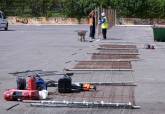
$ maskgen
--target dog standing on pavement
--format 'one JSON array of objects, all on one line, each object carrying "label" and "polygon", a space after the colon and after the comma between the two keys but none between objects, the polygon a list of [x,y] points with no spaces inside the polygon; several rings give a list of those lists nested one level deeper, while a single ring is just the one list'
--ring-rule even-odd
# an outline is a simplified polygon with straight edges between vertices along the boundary
[{"label": "dog standing on pavement", "polygon": [[79,39],[81,42],[85,42],[85,36],[87,31],[83,30],[78,30],[80,31],[77,31],[79,38]]}]

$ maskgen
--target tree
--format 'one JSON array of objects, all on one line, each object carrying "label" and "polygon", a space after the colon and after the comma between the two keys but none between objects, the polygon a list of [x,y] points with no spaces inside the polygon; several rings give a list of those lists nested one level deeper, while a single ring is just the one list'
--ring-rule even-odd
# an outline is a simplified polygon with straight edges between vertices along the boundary
[{"label": "tree", "polygon": [[84,16],[85,16],[84,8],[85,6],[86,0],[64,0],[62,1],[64,10],[63,10],[65,15],[69,17],[75,17],[79,20]]},{"label": "tree", "polygon": [[61,14],[62,12],[65,16],[70,17],[75,17],[80,20],[82,17],[86,17],[89,13],[92,10],[98,7],[101,7],[106,8],[110,7],[117,10],[117,14],[120,16],[125,17],[130,17],[149,18],[165,18],[165,0],[0,0],[0,9],[4,11],[7,15],[16,16],[31,16],[35,17],[46,16],[53,16],[53,13],[57,13]]}]

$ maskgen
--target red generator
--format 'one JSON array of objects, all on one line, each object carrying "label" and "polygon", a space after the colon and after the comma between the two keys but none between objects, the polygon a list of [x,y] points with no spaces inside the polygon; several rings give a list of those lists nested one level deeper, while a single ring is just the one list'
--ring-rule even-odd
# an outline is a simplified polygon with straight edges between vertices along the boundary
[{"label": "red generator", "polygon": [[[37,89],[36,80],[35,76],[29,76],[28,82],[28,86],[26,90],[25,84],[26,86],[26,81],[23,81],[17,80],[17,89],[10,89],[4,92],[4,99],[8,101],[12,101],[27,100],[38,100],[39,98],[39,91]],[[22,87],[19,85],[23,85]]]}]

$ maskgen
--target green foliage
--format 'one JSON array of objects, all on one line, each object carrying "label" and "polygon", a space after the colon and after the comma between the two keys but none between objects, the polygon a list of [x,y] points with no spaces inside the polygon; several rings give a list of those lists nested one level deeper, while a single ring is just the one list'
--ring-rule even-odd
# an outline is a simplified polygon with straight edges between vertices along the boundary
[{"label": "green foliage", "polygon": [[164,18],[165,16],[164,10],[165,6],[165,0],[111,0],[112,6],[113,8],[117,9],[118,16],[119,15],[125,17],[131,17],[148,18]]},{"label": "green foliage", "polygon": [[94,8],[101,7],[106,8],[110,7],[117,10],[118,16],[125,17],[130,17],[149,18],[165,18],[165,0],[0,0],[0,10],[3,10],[7,15],[12,16],[25,16],[25,17],[29,16],[38,17],[43,16],[47,17],[64,15],[70,17],[75,17],[80,20],[82,17],[86,17],[89,13],[90,11],[96,9]]},{"label": "green foliage", "polygon": [[71,17],[75,17],[79,20],[83,17],[88,15],[88,14],[91,10],[95,9],[96,6],[97,8],[97,4],[96,0],[62,0],[63,7],[64,9],[63,11],[65,15]]},{"label": "green foliage", "polygon": [[3,10],[7,15],[12,16],[26,16],[24,17],[29,16],[27,17],[31,16],[35,17],[46,16],[46,17],[52,14],[49,13],[51,12],[55,12],[57,10],[59,13],[61,9],[62,9],[60,5],[61,5],[60,0],[0,0],[0,10]]}]

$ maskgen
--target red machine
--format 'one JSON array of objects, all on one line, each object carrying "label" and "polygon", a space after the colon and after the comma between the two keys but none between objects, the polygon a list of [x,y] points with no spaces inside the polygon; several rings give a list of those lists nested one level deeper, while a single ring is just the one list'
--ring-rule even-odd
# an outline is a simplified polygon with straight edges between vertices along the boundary
[{"label": "red machine", "polygon": [[[18,88],[16,89],[10,89],[5,92],[4,93],[4,99],[8,101],[12,101],[25,100],[38,100],[39,98],[39,91],[37,89],[36,80],[35,76],[30,76],[28,81],[28,85],[27,90],[25,87],[23,90]],[[18,82],[17,85],[18,87]]]}]

